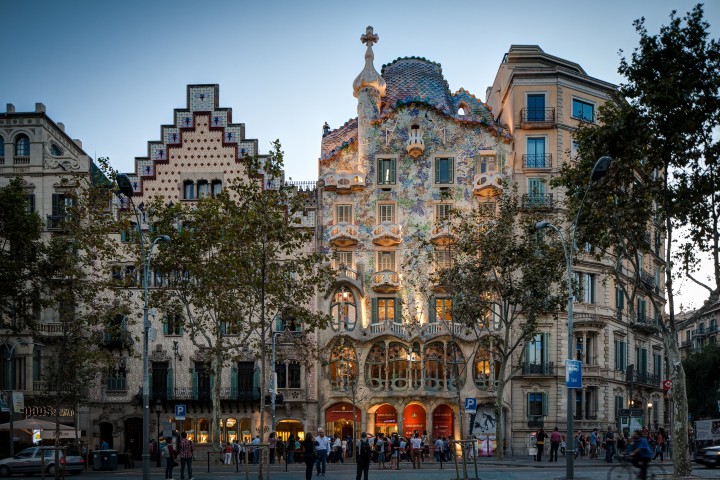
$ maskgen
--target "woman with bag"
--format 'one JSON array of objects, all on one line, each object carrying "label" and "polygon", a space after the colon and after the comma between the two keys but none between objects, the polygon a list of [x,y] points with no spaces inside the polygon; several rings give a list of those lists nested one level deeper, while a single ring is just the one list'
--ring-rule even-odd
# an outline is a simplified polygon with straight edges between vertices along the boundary
[{"label": "woman with bag", "polygon": [[161,451],[162,455],[166,460],[165,479],[168,480],[172,480],[172,472],[174,467],[176,463],[175,459],[178,454],[175,450],[173,446],[171,437],[166,437],[166,444]]},{"label": "woman with bag", "polygon": [[317,458],[317,453],[314,442],[314,438],[310,432],[305,432],[305,438],[302,443],[304,454],[304,461],[306,465],[306,472],[305,476],[306,480],[312,480],[313,467]]}]

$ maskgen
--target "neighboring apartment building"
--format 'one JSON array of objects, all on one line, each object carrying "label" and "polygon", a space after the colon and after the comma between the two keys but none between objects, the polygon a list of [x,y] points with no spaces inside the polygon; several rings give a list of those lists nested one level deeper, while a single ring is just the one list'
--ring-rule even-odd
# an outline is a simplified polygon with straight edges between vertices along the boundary
[{"label": "neighboring apartment building", "polygon": [[702,349],[705,345],[717,345],[719,337],[718,323],[720,322],[720,301],[712,305],[699,317],[695,317],[695,310],[677,315],[676,317],[678,337],[678,344],[682,358],[692,353]]},{"label": "neighboring apartment building", "polygon": [[[665,301],[660,280],[662,273],[662,238],[656,234],[651,253],[639,259],[643,290],[638,294],[635,318],[630,319],[624,296],[602,272],[616,263],[610,257],[597,262],[589,255],[581,253],[574,267],[574,281],[581,285],[583,295],[575,300],[572,357],[583,361],[583,388],[575,391],[574,410],[576,431],[587,432],[596,427],[603,431],[610,424],[617,424],[619,411],[633,405],[645,411],[646,424],[667,423],[667,406],[663,399],[661,383],[666,366],[661,338],[645,326],[655,321],[657,313],[652,314],[648,295],[654,295],[661,306]],[[614,85],[587,75],[579,64],[547,54],[534,45],[513,45],[503,59],[493,84],[487,91],[487,101],[501,122],[508,125],[513,138],[513,147],[507,165],[523,195],[524,203],[531,207],[562,208],[563,192],[552,188],[549,182],[563,164],[571,161],[575,153],[572,135],[580,122],[596,122],[598,109],[615,89]],[[567,401],[564,361],[568,356],[567,347],[568,340],[567,321],[548,319],[539,323],[541,331],[529,346],[523,370],[512,380],[512,444],[515,449],[525,447],[532,432],[542,425],[548,430],[566,423]],[[625,382],[628,365],[634,365],[631,382]],[[626,277],[630,282],[632,274],[624,265]]]},{"label": "neighboring apartment building", "polygon": [[[78,180],[91,182],[96,168],[91,158],[83,151],[81,141],[68,136],[62,123],[54,121],[47,116],[45,106],[41,103],[36,103],[34,112],[16,112],[13,104],[7,104],[5,113],[0,113],[0,187],[6,186],[11,179],[19,176],[25,182],[28,196],[29,208],[37,213],[45,224],[44,236],[62,235],[62,225],[66,207],[78,185]],[[0,328],[3,344],[0,344],[0,388],[6,389],[9,384],[7,375],[11,375],[11,383],[15,391],[23,392],[25,405],[24,414],[16,414],[16,420],[30,416],[54,421],[54,408],[41,400],[43,366],[54,361],[52,347],[54,340],[60,333],[57,308],[47,308],[37,312],[39,340],[34,344],[32,338],[10,337]],[[78,410],[75,405],[68,405],[60,411],[61,423],[77,426],[83,437],[90,426],[86,409]],[[13,346],[14,368],[8,369],[9,353]],[[7,421],[6,414],[2,413],[3,422]]]}]

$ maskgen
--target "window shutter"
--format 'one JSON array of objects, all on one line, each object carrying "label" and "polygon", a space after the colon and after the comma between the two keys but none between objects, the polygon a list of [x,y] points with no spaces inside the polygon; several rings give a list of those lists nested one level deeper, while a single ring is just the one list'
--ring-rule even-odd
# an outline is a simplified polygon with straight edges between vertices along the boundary
[{"label": "window shutter", "polygon": [[163,324],[163,333],[164,335],[168,335],[169,333],[169,322],[170,320],[169,316],[166,316],[164,321]]},{"label": "window shutter", "polygon": [[127,231],[124,230],[120,232],[120,238],[121,242],[127,242],[128,240],[128,236]]},{"label": "window shutter", "polygon": [[396,160],[392,158],[389,162],[390,166],[390,182],[392,183],[396,183]]},{"label": "window shutter", "polygon": [[454,180],[454,158],[450,158],[447,160],[448,164],[448,182],[453,184]]},{"label": "window shutter", "polygon": [[441,163],[440,159],[436,159],[435,162],[435,183],[440,183],[441,175],[440,163]]},{"label": "window shutter", "polygon": [[255,395],[259,395],[260,383],[260,371],[257,367],[254,369],[253,378],[253,394]]},{"label": "window shutter", "polygon": [[542,414],[545,416],[549,415],[548,414],[548,396],[546,393],[542,393]]},{"label": "window shutter", "polygon": [[379,316],[378,307],[378,299],[376,298],[372,298],[371,303],[371,313],[372,317],[370,322],[374,324],[378,323]]},{"label": "window shutter", "polygon": [[549,333],[543,333],[542,336],[542,362],[545,364],[549,363]]},{"label": "window shutter", "polygon": [[193,399],[197,400],[198,398],[198,374],[195,368],[193,368],[192,371],[192,381],[193,395]]},{"label": "window shutter", "polygon": [[231,398],[237,398],[238,396],[239,384],[238,374],[238,370],[236,367],[232,367],[234,368],[231,368]]},{"label": "window shutter", "polygon": [[531,395],[532,394],[528,393],[526,395],[526,416],[529,417],[531,416]]},{"label": "window shutter", "polygon": [[277,315],[275,319],[276,328],[276,332],[281,332],[284,330],[283,326],[282,317],[279,315]]},{"label": "window shutter", "polygon": [[167,380],[166,384],[167,392],[167,399],[174,399],[174,371],[170,366],[167,371]]},{"label": "window shutter", "polygon": [[395,323],[402,323],[402,300],[400,297],[396,297],[395,300],[395,312],[394,319]]},{"label": "window shutter", "polygon": [[428,302],[428,313],[429,323],[435,323],[437,320],[435,305],[435,296],[431,295]]}]

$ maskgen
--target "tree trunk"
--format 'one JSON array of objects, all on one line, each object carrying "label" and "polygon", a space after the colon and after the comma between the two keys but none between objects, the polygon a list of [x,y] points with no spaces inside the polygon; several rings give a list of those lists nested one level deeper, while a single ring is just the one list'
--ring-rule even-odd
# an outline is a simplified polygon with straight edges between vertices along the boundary
[{"label": "tree trunk", "polygon": [[[265,349],[264,340],[264,330],[263,332],[263,340],[261,350],[263,353],[261,357],[260,393],[260,420],[259,431],[261,443],[263,443],[264,436],[265,416],[264,418],[265,406],[265,394],[267,386],[266,383],[266,361],[264,353]],[[262,455],[259,456],[258,473],[258,480],[263,480],[263,470]],[[262,449],[260,451],[262,454]]]},{"label": "tree trunk", "polygon": [[211,369],[214,374],[214,382],[211,393],[212,398],[212,410],[213,432],[212,444],[217,451],[221,451],[222,447],[220,437],[220,404],[221,400],[220,395],[221,385],[222,359],[222,350],[221,345],[216,345],[216,352],[211,361]]},{"label": "tree trunk", "polygon": [[674,477],[685,477],[690,475],[692,471],[692,466],[690,454],[688,431],[688,408],[685,372],[683,368],[675,335],[665,335],[665,341],[672,384],[670,395],[672,402],[672,436]]}]

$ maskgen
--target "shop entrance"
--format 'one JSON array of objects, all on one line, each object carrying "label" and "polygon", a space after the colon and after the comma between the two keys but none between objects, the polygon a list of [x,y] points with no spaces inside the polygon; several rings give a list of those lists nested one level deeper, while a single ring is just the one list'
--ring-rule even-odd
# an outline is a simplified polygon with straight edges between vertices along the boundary
[{"label": "shop entrance", "polygon": [[409,439],[416,431],[420,434],[427,430],[426,424],[427,414],[425,409],[422,405],[416,404],[410,404],[404,409],[403,418],[403,435]]},{"label": "shop entrance", "polygon": [[454,413],[451,407],[445,403],[435,408],[432,415],[433,423],[433,430],[432,434],[433,438],[450,437],[454,435]]},{"label": "shop entrance", "polygon": [[278,438],[282,439],[283,441],[287,441],[290,436],[294,434],[295,438],[299,438],[300,434],[304,432],[304,424],[297,420],[281,420],[276,424],[277,434]]},{"label": "shop entrance", "polygon": [[345,402],[339,402],[327,408],[325,415],[325,420],[326,434],[331,437],[337,434],[344,438],[348,436],[352,437],[359,434],[361,430],[359,425],[361,421],[361,412],[359,408],[355,407],[355,412],[356,432],[353,432],[353,425],[352,404]]},{"label": "shop entrance", "polygon": [[392,406],[388,404],[383,404],[376,410],[375,423],[375,433],[383,433],[388,435],[398,431],[398,419],[397,410]]}]

